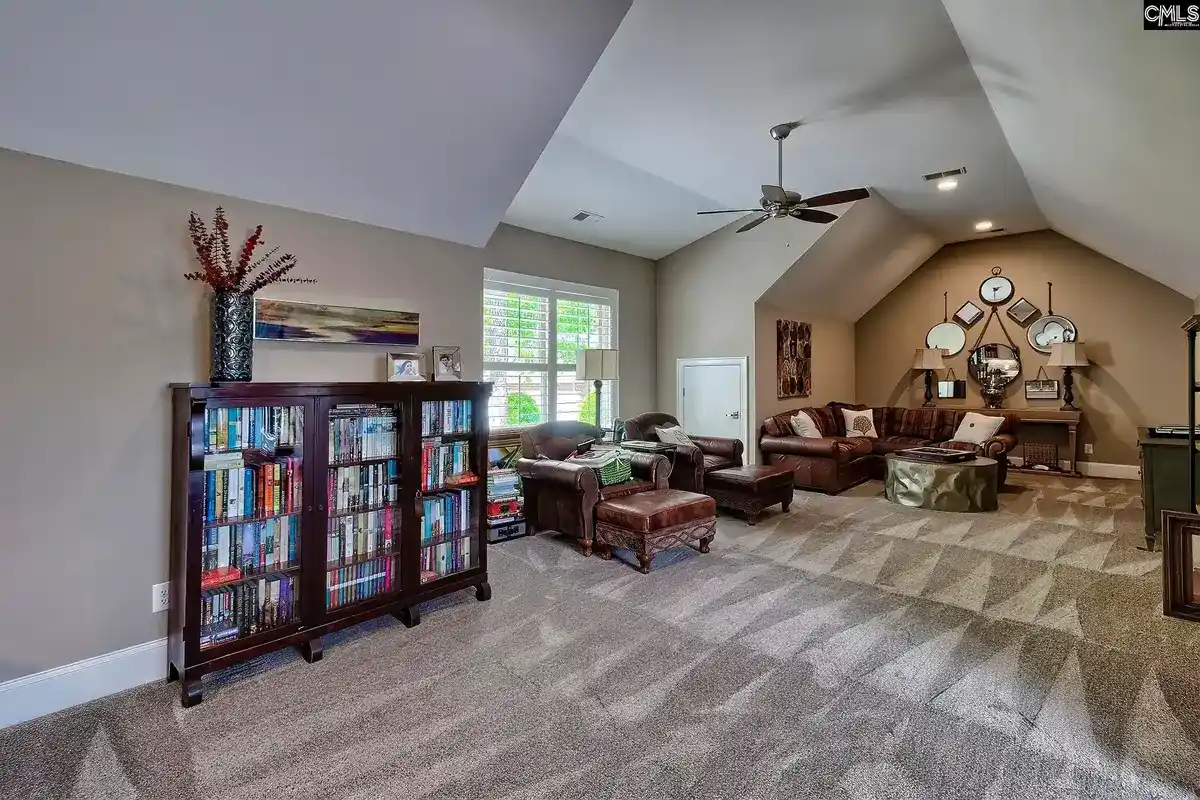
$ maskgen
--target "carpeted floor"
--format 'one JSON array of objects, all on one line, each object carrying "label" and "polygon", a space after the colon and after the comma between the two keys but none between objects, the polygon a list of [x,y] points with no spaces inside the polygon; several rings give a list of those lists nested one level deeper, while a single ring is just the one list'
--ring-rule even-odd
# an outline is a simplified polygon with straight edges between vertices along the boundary
[{"label": "carpeted floor", "polygon": [[331,639],[321,663],[310,666],[289,652],[213,677],[200,707],[182,711],[174,686],[152,685],[0,732],[0,792],[4,797],[155,798],[776,798],[1191,798],[1200,776],[1200,627],[1161,617],[1159,558],[1140,550],[1142,511],[1136,483],[1017,476],[998,514],[960,515],[905,509],[885,502],[875,482],[836,498],[800,493],[789,514],[772,516],[755,528],[723,518],[711,555],[683,551],[660,559],[647,577],[620,563],[585,558],[553,537],[516,541],[491,549],[493,601],[479,604],[469,592],[428,610],[418,629],[382,621]]}]

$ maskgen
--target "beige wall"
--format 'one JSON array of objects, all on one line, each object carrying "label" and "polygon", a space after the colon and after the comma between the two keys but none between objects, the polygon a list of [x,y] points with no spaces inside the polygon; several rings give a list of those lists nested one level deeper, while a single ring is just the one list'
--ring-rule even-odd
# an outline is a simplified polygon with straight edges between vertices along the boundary
[{"label": "beige wall", "polygon": [[625,418],[654,409],[656,396],[656,353],[657,349],[655,264],[650,260],[502,224],[493,235],[485,250],[487,267],[618,290],[620,369],[618,416]]},{"label": "beige wall", "polygon": [[[592,265],[620,276],[622,341],[653,343],[653,278],[647,261],[642,274],[619,258],[606,260],[599,249],[528,238],[505,232],[493,252],[350,222],[227,198],[0,150],[0,239],[4,248],[0,317],[0,375],[5,376],[0,425],[0,605],[14,613],[0,614],[0,681],[163,637],[167,615],[150,613],[150,586],[168,577],[168,383],[204,380],[208,372],[205,291],[180,277],[190,266],[185,222],[190,209],[209,217],[217,203],[225,205],[236,235],[261,222],[267,238],[298,254],[297,275],[318,278],[314,286],[270,287],[262,295],[421,312],[421,348],[434,344],[461,345],[466,376],[479,376],[482,339],[482,268],[499,254],[519,252],[522,265],[555,278],[608,285],[588,273]],[[264,342],[256,345],[255,380],[381,380],[385,349]],[[653,395],[652,370],[633,357],[634,374],[644,373],[644,396],[628,402],[645,404]]]},{"label": "beige wall", "polygon": [[[1136,429],[1140,425],[1177,423],[1186,416],[1186,342],[1179,325],[1192,314],[1194,301],[1051,230],[946,246],[871,310],[855,325],[857,402],[873,404],[919,405],[923,400],[923,379],[910,369],[915,348],[922,347],[928,327],[943,320],[942,292],[949,291],[950,314],[967,299],[979,303],[978,286],[996,265],[1015,283],[1015,298],[1025,297],[1045,314],[1047,310],[1047,281],[1053,281],[1054,311],[1073,319],[1094,365],[1076,374],[1076,405],[1085,411],[1081,442],[1094,444],[1094,453],[1081,458],[1103,463],[1137,464]],[[1060,407],[1061,401],[1025,401],[1022,381],[1034,378],[1048,358],[1029,347],[1024,330],[1000,311],[1006,328],[1021,349],[1023,373],[1010,387],[1006,407]],[[967,331],[967,349],[947,362],[960,378],[967,378],[966,357],[985,322],[981,321]],[[977,385],[968,378],[968,398],[964,401],[937,401],[947,405],[981,406]],[[1006,342],[994,319],[988,328],[986,341]],[[1050,369],[1050,377],[1061,380],[1061,370]]]},{"label": "beige wall", "polygon": [[[754,430],[767,417],[785,410],[826,404],[831,401],[853,402],[855,397],[855,332],[853,323],[796,312],[761,303],[756,306],[755,321],[756,360],[760,367],[755,373],[757,401],[752,418]],[[779,318],[807,322],[812,324],[811,395],[806,398],[777,399],[776,322]]]}]

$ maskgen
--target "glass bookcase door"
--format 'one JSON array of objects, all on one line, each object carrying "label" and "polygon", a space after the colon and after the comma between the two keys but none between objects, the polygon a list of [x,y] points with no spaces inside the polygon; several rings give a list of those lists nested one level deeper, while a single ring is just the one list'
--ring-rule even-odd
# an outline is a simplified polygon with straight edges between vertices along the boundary
[{"label": "glass bookcase door", "polygon": [[249,406],[207,405],[203,422],[204,452],[200,595],[200,649],[205,650],[271,629],[299,623],[301,542],[306,405],[282,403]]},{"label": "glass bookcase door", "polygon": [[479,567],[479,533],[476,522],[483,497],[483,482],[473,471],[474,406],[470,399],[422,401],[420,414],[421,436],[421,504],[418,573],[422,585]]},{"label": "glass bookcase door", "polygon": [[325,606],[327,613],[399,590],[399,569],[401,461],[401,411],[399,403],[385,404],[335,404],[330,407],[328,418],[327,480],[324,492],[327,524],[325,550]]}]

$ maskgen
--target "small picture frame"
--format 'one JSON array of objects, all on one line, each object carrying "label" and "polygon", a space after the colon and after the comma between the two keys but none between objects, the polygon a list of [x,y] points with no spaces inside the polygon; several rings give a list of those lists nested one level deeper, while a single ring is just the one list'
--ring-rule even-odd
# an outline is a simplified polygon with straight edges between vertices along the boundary
[{"label": "small picture frame", "polygon": [[955,312],[954,319],[965,327],[969,328],[981,319],[984,315],[984,311],[968,300]]},{"label": "small picture frame", "polygon": [[1026,380],[1024,384],[1025,398],[1028,400],[1057,400],[1059,397],[1059,381],[1048,379]]},{"label": "small picture frame", "polygon": [[426,381],[426,357],[424,353],[418,352],[398,352],[387,354],[387,381]]},{"label": "small picture frame", "polygon": [[433,381],[462,381],[461,348],[457,346],[432,346],[433,366]]},{"label": "small picture frame", "polygon": [[1007,315],[1021,326],[1025,326],[1032,322],[1041,312],[1036,307],[1026,299],[1022,297],[1008,307],[1006,311]]}]

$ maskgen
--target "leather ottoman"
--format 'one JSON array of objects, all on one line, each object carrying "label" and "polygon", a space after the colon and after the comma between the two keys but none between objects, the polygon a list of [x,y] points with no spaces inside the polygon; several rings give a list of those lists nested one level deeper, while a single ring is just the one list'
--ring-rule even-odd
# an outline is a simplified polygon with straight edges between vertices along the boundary
[{"label": "leather ottoman", "polygon": [[752,465],[715,470],[705,475],[705,489],[715,500],[719,507],[736,510],[745,513],[748,524],[755,525],[766,508],[777,503],[781,503],[783,512],[788,512],[793,496],[794,478],[792,469],[787,465]]},{"label": "leather ottoman", "polygon": [[707,553],[716,529],[716,503],[710,496],[674,489],[659,489],[602,501],[595,505],[595,544],[598,555],[605,560],[612,559],[612,547],[627,547],[636,553],[642,573],[649,573],[654,555],[665,550],[695,543],[700,553]]}]

